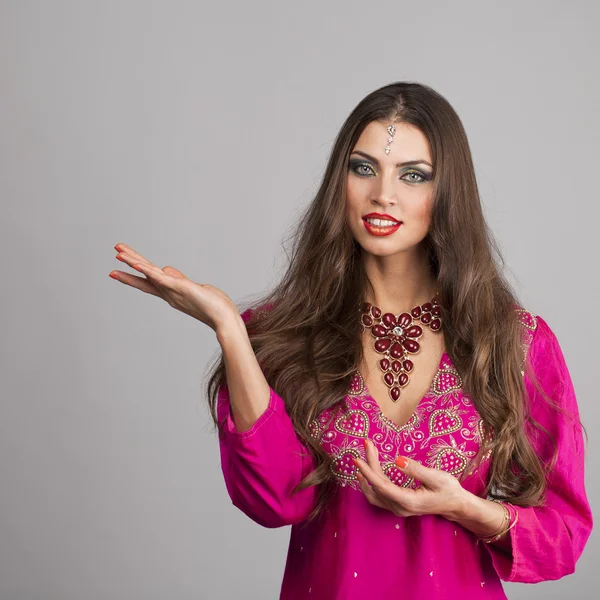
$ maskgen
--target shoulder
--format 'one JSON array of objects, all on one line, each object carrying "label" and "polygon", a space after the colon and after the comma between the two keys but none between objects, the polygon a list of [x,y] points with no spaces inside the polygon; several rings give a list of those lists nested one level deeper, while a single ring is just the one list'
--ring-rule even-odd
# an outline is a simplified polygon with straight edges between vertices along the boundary
[{"label": "shoulder", "polygon": [[536,314],[522,307],[516,307],[517,318],[521,326],[522,342],[524,351],[538,354],[546,352],[551,350],[558,345],[558,340],[548,321],[538,314]]},{"label": "shoulder", "polygon": [[522,307],[516,307],[517,318],[521,326],[521,345],[523,352],[523,366],[527,360],[536,370],[544,369],[545,363],[564,364],[564,358],[560,344],[556,335],[546,319]]},{"label": "shoulder", "polygon": [[[570,375],[563,350],[556,334],[546,319],[539,315],[536,315],[519,307],[519,316],[522,327],[523,369],[526,362],[539,382],[545,382],[546,387],[570,380]],[[530,383],[530,378],[526,375],[526,381]]]}]

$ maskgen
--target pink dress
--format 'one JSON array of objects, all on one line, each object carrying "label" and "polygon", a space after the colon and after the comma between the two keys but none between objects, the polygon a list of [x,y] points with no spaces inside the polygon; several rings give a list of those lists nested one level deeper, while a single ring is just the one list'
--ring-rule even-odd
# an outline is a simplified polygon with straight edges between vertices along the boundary
[{"label": "pink dress", "polygon": [[[416,488],[418,481],[409,479],[393,463],[398,454],[407,456],[429,467],[443,469],[458,477],[464,471],[462,486],[482,498],[491,458],[488,452],[476,470],[471,463],[480,445],[487,443],[477,409],[462,388],[462,380],[445,352],[427,394],[423,397],[408,422],[401,428],[387,418],[371,397],[359,372],[355,373],[345,397],[336,406],[322,412],[311,424],[312,434],[332,457],[336,491],[325,512],[308,526],[304,522],[314,507],[317,489],[313,486],[290,497],[290,492],[314,467],[312,456],[296,434],[281,397],[271,388],[269,406],[248,432],[237,432],[231,415],[226,384],[219,391],[218,420],[225,423],[225,432],[219,434],[222,470],[232,503],[264,528],[293,525],[279,600],[336,600],[425,598],[432,599],[507,599],[500,581],[532,583],[557,579],[572,573],[592,531],[593,521],[584,483],[584,442],[582,430],[548,407],[526,377],[532,416],[555,436],[559,454],[543,507],[517,507],[520,519],[510,531],[511,553],[491,544],[476,543],[476,535],[460,525],[435,514],[401,517],[369,503],[359,487],[352,456],[364,457],[363,438],[368,437],[377,446],[382,469],[396,485]],[[578,418],[579,412],[571,378],[557,339],[544,319],[518,308],[523,326],[523,351],[548,395]],[[543,433],[533,444],[540,456],[549,458],[554,448]]]}]

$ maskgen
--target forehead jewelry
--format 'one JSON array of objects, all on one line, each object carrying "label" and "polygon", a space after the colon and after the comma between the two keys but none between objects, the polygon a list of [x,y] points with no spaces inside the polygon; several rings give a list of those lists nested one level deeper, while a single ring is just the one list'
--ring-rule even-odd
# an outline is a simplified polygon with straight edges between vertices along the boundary
[{"label": "forehead jewelry", "polygon": [[389,155],[390,149],[391,149],[389,144],[393,142],[393,137],[396,129],[394,125],[392,124],[387,127],[387,131],[389,135],[388,140],[388,144],[385,149],[385,153]]}]

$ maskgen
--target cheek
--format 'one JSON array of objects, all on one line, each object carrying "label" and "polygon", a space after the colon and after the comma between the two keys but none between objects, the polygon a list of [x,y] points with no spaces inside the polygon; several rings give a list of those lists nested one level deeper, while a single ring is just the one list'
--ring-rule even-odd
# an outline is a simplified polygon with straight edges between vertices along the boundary
[{"label": "cheek", "polygon": [[427,198],[422,201],[414,204],[411,210],[410,216],[414,222],[419,224],[423,227],[428,227],[431,219],[432,206],[433,204],[432,198]]}]

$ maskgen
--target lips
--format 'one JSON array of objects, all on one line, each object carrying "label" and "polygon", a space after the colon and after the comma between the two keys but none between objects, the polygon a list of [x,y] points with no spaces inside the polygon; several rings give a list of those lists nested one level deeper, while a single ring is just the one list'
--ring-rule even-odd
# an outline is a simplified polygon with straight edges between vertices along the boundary
[{"label": "lips", "polygon": [[394,225],[386,226],[377,226],[368,222],[365,217],[363,220],[366,230],[371,234],[377,236],[386,236],[392,234],[399,229],[402,223],[397,221]]},{"label": "lips", "polygon": [[367,214],[363,216],[363,220],[369,218],[378,218],[384,220],[388,220],[392,221],[396,223],[400,223],[402,222],[386,213],[379,213],[373,212]]}]

